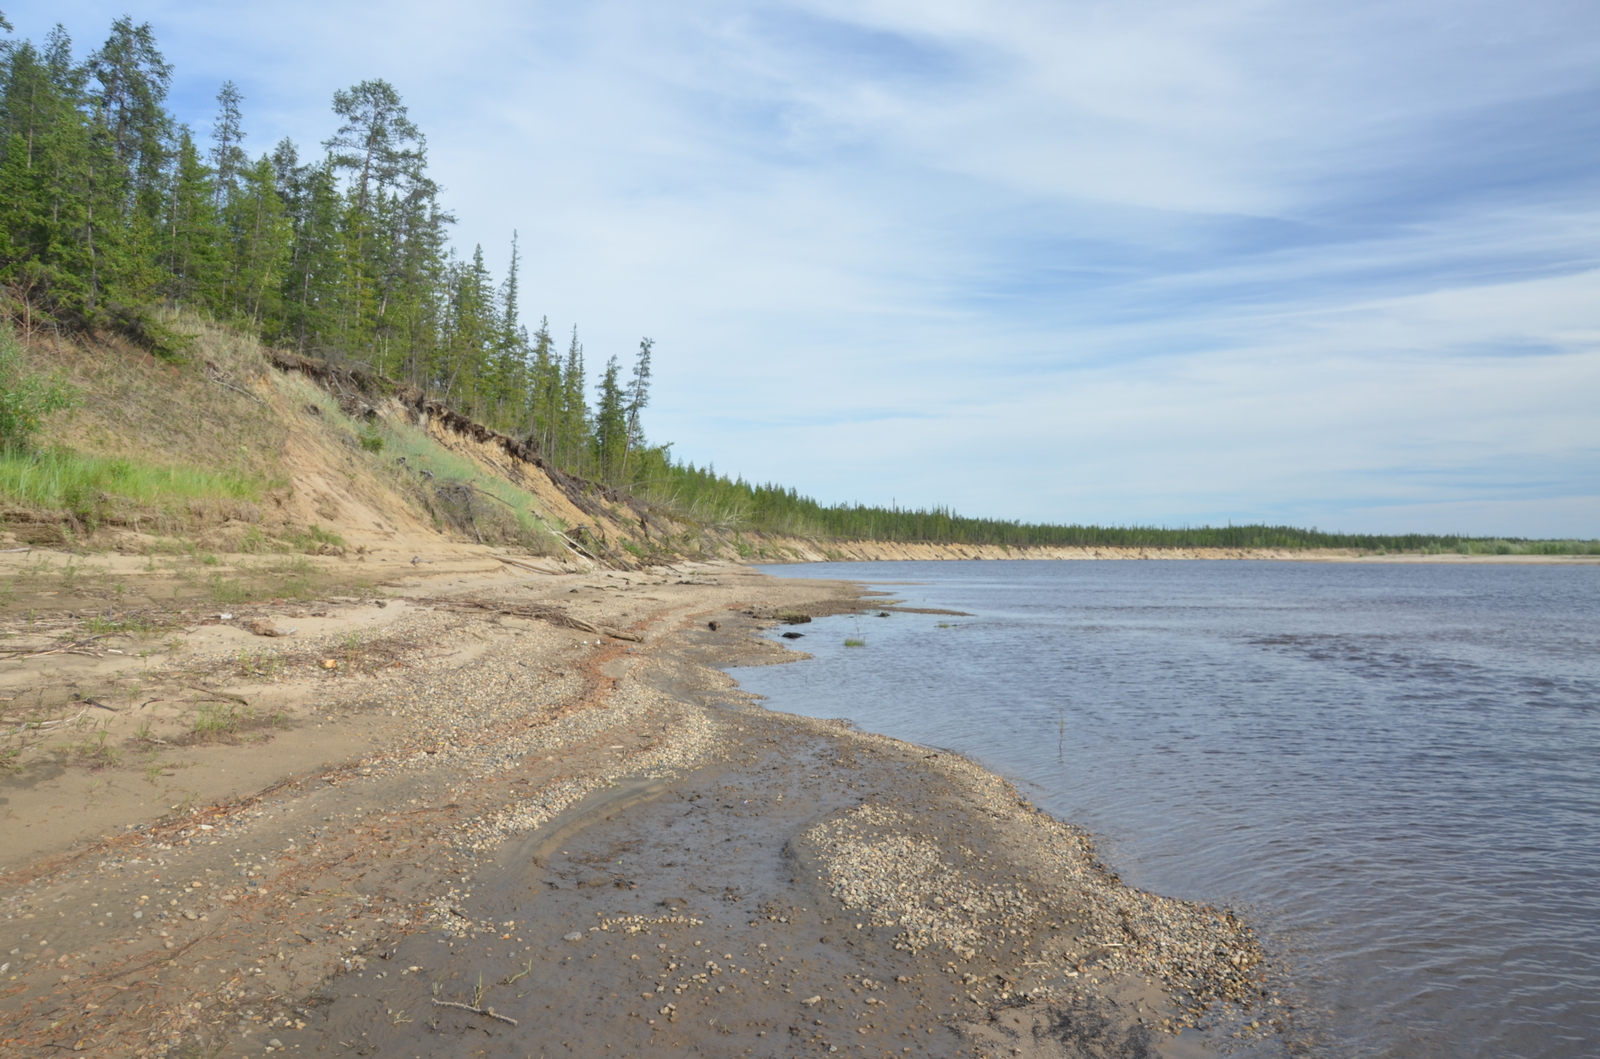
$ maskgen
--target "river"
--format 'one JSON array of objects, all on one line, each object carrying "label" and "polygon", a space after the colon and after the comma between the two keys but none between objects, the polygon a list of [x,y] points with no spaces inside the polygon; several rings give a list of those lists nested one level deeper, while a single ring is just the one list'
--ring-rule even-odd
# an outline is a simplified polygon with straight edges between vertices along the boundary
[{"label": "river", "polygon": [[1242,910],[1257,925],[1300,1003],[1315,1052],[1337,1057],[1572,1057],[1600,1055],[1600,566],[1253,562],[1018,561],[815,564],[764,568],[777,576],[864,580],[912,606],[970,611],[971,617],[912,614],[835,616],[792,628],[813,662],[735,671],[740,684],[778,711],[852,719],[860,728],[963,752],[1009,778],[1040,806],[1095,833],[1105,860],[1134,886]]}]

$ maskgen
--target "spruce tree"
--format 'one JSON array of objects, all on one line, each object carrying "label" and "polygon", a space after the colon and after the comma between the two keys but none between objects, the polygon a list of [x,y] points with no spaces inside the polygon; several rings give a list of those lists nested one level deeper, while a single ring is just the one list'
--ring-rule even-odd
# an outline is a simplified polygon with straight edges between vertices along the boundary
[{"label": "spruce tree", "polygon": [[216,193],[216,205],[219,212],[226,208],[238,192],[241,175],[250,163],[242,145],[245,135],[242,125],[241,105],[243,97],[233,80],[224,82],[217,96],[218,114],[212,129],[213,147],[211,153],[211,164],[215,173]]},{"label": "spruce tree", "polygon": [[126,15],[113,23],[111,36],[89,59],[89,70],[99,86],[96,106],[113,145],[116,158],[123,168],[130,197],[127,207],[153,222],[160,215],[170,146],[172,121],[163,105],[170,89],[172,69],[158,50],[149,22],[135,26]]},{"label": "spruce tree", "polygon": [[282,320],[282,289],[288,274],[293,230],[285,202],[278,192],[275,169],[271,158],[263,155],[254,165],[242,171],[238,185],[226,209],[226,227],[231,240],[229,260],[229,313],[260,331],[278,330]]},{"label": "spruce tree", "polygon": [[554,458],[557,426],[561,418],[562,394],[560,359],[555,355],[547,318],[541,318],[540,326],[532,337],[529,355],[527,411],[524,420],[524,428],[535,447],[548,458]]},{"label": "spruce tree", "polygon": [[0,281],[17,293],[22,303],[26,326],[31,327],[35,313],[49,319],[83,320],[92,301],[89,279],[92,267],[90,171],[94,145],[90,126],[82,110],[85,72],[70,62],[71,39],[58,27],[42,53],[29,41],[7,47],[4,61],[0,119],[3,123],[0,164]]},{"label": "spruce tree", "polygon": [[187,128],[180,132],[167,212],[162,229],[164,263],[167,275],[164,286],[167,300],[176,307],[217,309],[225,274],[222,256],[223,240],[215,203],[215,184],[212,171],[203,162]]},{"label": "spruce tree", "polygon": [[597,399],[594,417],[593,445],[597,463],[597,473],[603,480],[617,481],[625,454],[627,423],[626,397],[620,382],[620,367],[614,354],[608,361],[601,379],[596,388]]},{"label": "spruce tree", "polygon": [[654,341],[647,337],[641,340],[638,355],[626,393],[625,414],[626,425],[624,433],[621,474],[626,479],[629,457],[634,449],[643,447],[644,441],[640,424],[640,413],[648,403],[651,374],[651,355]]},{"label": "spruce tree", "polygon": [[558,433],[558,451],[554,456],[560,465],[580,473],[587,471],[586,460],[589,451],[590,416],[585,397],[586,372],[583,346],[579,339],[578,329],[574,324],[561,375],[561,397]]}]

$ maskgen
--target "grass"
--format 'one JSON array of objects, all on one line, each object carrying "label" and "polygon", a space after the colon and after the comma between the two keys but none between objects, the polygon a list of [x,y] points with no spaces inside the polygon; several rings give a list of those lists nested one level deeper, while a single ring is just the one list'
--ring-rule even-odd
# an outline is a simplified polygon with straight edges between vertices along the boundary
[{"label": "grass", "polygon": [[143,637],[152,635],[161,630],[156,621],[146,614],[126,614],[119,617],[109,614],[103,615],[91,615],[83,621],[83,629],[89,635],[102,636],[121,633]]},{"label": "grass", "polygon": [[150,507],[171,508],[184,501],[201,499],[258,500],[263,490],[262,483],[246,475],[178,465],[159,465],[129,458],[94,456],[59,449],[32,453],[0,450],[0,495],[28,507],[71,511],[85,521],[99,521],[110,498],[120,498]]},{"label": "grass", "polygon": [[847,638],[844,642],[844,647],[865,647],[867,644],[865,639]]},{"label": "grass", "polygon": [[[483,541],[515,543],[541,555],[564,556],[568,550],[553,531],[563,528],[550,526],[539,513],[540,505],[534,494],[481,467],[472,460],[445,449],[419,427],[385,420],[359,428],[348,421],[362,448],[370,452],[420,500],[436,521]],[[324,411],[331,418],[343,413]],[[369,444],[367,438],[375,439],[379,444]]]},{"label": "grass", "polygon": [[231,703],[202,704],[190,726],[189,741],[196,742],[230,740],[247,730],[279,727],[285,723],[286,717],[281,711],[265,716],[258,714],[254,709]]},{"label": "grass", "polygon": [[236,660],[236,675],[244,678],[261,679],[276,682],[283,674],[289,662],[282,652],[257,650],[255,651],[240,651]]},{"label": "grass", "polygon": [[94,732],[80,742],[69,746],[76,761],[93,769],[107,768],[116,765],[121,760],[121,752],[117,747],[109,742],[109,721],[95,726]]},{"label": "grass", "polygon": [[42,425],[40,448],[96,455],[84,458],[92,472],[123,461],[133,473],[113,467],[107,493],[147,503],[211,498],[252,499],[283,484],[281,458],[288,432],[278,413],[259,397],[271,375],[256,341],[200,318],[172,318],[173,328],[198,335],[193,358],[181,364],[159,363],[115,338],[75,341],[41,340],[28,343],[25,354],[31,371],[59,374],[80,393],[76,408],[53,415]]},{"label": "grass", "polygon": [[338,533],[313,523],[302,532],[293,535],[288,542],[293,549],[310,554],[317,554],[324,545],[339,547],[345,547],[346,540]]}]

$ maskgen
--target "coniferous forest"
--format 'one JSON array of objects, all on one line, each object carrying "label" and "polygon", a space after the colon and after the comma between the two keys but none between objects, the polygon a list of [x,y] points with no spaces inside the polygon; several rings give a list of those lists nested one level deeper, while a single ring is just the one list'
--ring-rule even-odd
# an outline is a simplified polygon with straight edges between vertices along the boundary
[{"label": "coniferous forest", "polygon": [[532,439],[551,462],[579,473],[619,483],[662,461],[645,456],[639,413],[648,400],[651,342],[644,339],[628,379],[614,357],[604,366],[592,409],[586,395],[584,351],[577,331],[557,336],[544,321],[531,331],[522,323],[518,239],[511,233],[503,273],[497,282],[480,247],[464,258],[453,253],[448,233],[454,220],[428,171],[427,142],[393,85],[373,79],[333,93],[328,139],[306,148],[285,139],[255,154],[249,148],[245,98],[231,81],[220,86],[210,135],[202,140],[166,107],[173,74],[150,27],[122,17],[103,43],[80,59],[66,30],[58,26],[43,43],[6,40],[0,58],[0,280],[20,327],[119,332],[160,356],[181,356],[184,336],[162,323],[155,307],[198,313],[254,333],[268,344],[339,362],[359,362],[382,376],[427,390],[479,421]]},{"label": "coniferous forest", "polygon": [[[777,485],[760,486],[668,458],[668,446],[647,444],[640,421],[650,392],[652,341],[643,338],[630,370],[610,357],[589,400],[584,350],[576,328],[556,335],[544,319],[531,332],[523,322],[519,240],[509,233],[498,281],[479,246],[466,258],[453,251],[449,235],[454,220],[428,170],[427,142],[394,85],[373,79],[333,92],[327,139],[310,146],[283,140],[259,152],[249,145],[248,101],[231,81],[219,87],[210,135],[199,137],[166,107],[173,74],[149,25],[118,18],[103,43],[83,54],[60,26],[41,43],[15,39],[0,17],[0,207],[0,308],[19,329],[117,333],[160,357],[182,358],[186,337],[167,323],[172,312],[198,314],[258,336],[263,343],[371,371],[429,392],[478,421],[528,439],[550,463],[573,473],[619,486],[698,518],[730,527],[807,535],[976,544],[1370,548],[1483,550],[1460,536],[1351,535],[1269,526],[1180,529],[1051,525],[962,517],[943,509],[912,511],[857,504],[824,505]],[[1595,542],[1562,542],[1543,549],[1595,551]]]}]

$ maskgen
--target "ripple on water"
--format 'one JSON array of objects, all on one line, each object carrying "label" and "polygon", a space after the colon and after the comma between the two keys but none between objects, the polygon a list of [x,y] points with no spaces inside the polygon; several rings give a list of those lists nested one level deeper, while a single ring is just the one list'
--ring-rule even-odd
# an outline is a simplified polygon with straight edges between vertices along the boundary
[{"label": "ripple on water", "polygon": [[[1247,908],[1298,975],[1336,1056],[1591,1057],[1600,1023],[1600,567],[1189,562],[950,562],[774,567],[776,575],[922,582],[900,587],[913,603],[971,611],[973,619],[901,614],[885,620],[838,616],[814,622],[804,643],[815,662],[737,672],[774,709],[855,720],[861,727],[968,753],[1027,787],[1038,804],[1099,834],[1103,854],[1130,883],[1169,894]],[[861,635],[867,649],[843,650],[842,639]]]}]

